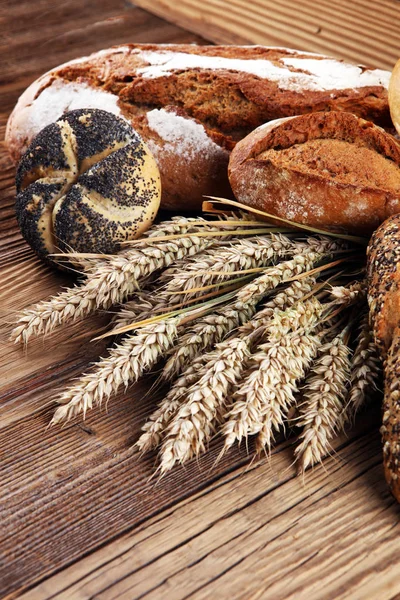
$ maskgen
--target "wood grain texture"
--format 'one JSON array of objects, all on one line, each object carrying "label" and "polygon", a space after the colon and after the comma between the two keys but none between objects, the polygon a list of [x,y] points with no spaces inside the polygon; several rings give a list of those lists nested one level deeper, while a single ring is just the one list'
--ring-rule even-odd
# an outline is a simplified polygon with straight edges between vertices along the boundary
[{"label": "wood grain texture", "polygon": [[317,5],[313,0],[224,0],[179,0],[133,0],[134,4],[142,7],[170,21],[206,37],[216,43],[257,44],[281,46],[327,54],[350,61],[391,70],[400,55],[400,38],[398,34],[398,24],[400,20],[400,3],[394,0],[357,0],[350,2],[346,0],[320,0]]},{"label": "wood grain texture", "polygon": [[[300,481],[295,475],[292,459],[292,440],[277,445],[270,459],[251,464],[245,449],[232,451],[216,464],[222,441],[215,439],[206,455],[158,481],[151,479],[156,456],[139,457],[131,449],[145,418],[158,398],[150,392],[151,377],[110,401],[107,411],[93,411],[84,422],[77,420],[62,428],[47,429],[55,394],[104,350],[104,345],[88,343],[92,331],[105,325],[110,315],[102,314],[36,343],[26,352],[6,342],[16,311],[73,283],[73,279],[44,267],[33,255],[20,236],[14,216],[14,169],[4,147],[0,149],[0,462],[0,597],[5,600],[24,596],[25,600],[143,598],[157,600],[185,598],[296,599],[354,599],[388,600],[400,594],[397,561],[400,544],[398,533],[399,509],[388,492],[383,478],[378,428],[379,406],[361,417],[357,428],[336,442],[334,455]],[[200,38],[154,17],[122,0],[68,0],[64,2],[3,0],[0,6],[2,67],[0,74],[0,136],[3,140],[6,120],[22,90],[41,73],[59,63],[107,46],[131,41],[152,42],[205,42]]]}]

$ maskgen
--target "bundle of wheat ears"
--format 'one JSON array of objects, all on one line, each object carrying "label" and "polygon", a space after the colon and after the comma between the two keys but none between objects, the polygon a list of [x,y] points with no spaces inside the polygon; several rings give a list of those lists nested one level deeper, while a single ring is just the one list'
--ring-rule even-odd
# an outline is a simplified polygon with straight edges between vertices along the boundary
[{"label": "bundle of wheat ears", "polygon": [[207,206],[207,217],[195,218],[176,217],[153,226],[144,237],[129,244],[117,255],[68,255],[69,260],[78,261],[85,277],[81,283],[23,312],[12,334],[12,340],[26,344],[31,337],[49,333],[57,327],[85,317],[95,311],[120,307],[107,334],[117,337],[107,357],[100,360],[59,397],[52,423],[61,423],[107,401],[122,388],[126,389],[144,373],[158,367],[158,383],[169,384],[170,389],[144,425],[136,446],[143,452],[159,449],[159,471],[162,475],[178,463],[183,463],[205,451],[211,438],[218,434],[224,437],[223,451],[256,435],[256,453],[269,452],[277,434],[286,429],[299,429],[299,435],[295,455],[300,471],[318,462],[331,451],[331,441],[349,423],[368,398],[380,375],[380,364],[369,326],[365,280],[365,247],[358,238],[321,233],[309,228],[295,228],[288,222],[272,225],[240,210],[241,205],[223,200],[231,212],[215,209],[216,200]]}]

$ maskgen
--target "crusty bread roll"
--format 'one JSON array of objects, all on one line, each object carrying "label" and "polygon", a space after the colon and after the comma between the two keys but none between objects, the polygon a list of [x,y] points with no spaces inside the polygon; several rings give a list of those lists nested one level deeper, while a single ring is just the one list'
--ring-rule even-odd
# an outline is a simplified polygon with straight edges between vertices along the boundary
[{"label": "crusty bread roll", "polygon": [[48,258],[51,253],[64,251],[113,253],[118,250],[121,242],[136,238],[151,225],[159,208],[161,193],[160,175],[155,160],[140,138],[126,121],[108,112],[97,109],[82,109],[68,112],[56,122],[45,127],[33,140],[19,163],[16,178],[17,195],[16,202],[16,215],[22,234],[40,258]]},{"label": "crusty bread roll", "polygon": [[350,113],[332,111],[324,113],[320,112],[274,121],[258,128],[237,144],[231,155],[229,166],[229,177],[234,194],[238,201],[282,218],[320,228],[362,234],[369,234],[389,215],[400,212],[400,144],[381,128]]},{"label": "crusty bread roll", "polygon": [[17,160],[34,136],[46,125],[58,119],[65,110],[85,107],[102,108],[128,119],[146,142],[155,156],[160,169],[163,187],[162,207],[181,211],[199,208],[205,194],[228,196],[230,192],[226,169],[230,151],[236,143],[256,127],[271,119],[320,110],[347,110],[380,123],[390,124],[387,97],[387,89],[390,73],[353,65],[319,55],[286,49],[256,46],[132,45],[126,45],[95,53],[89,57],[75,60],[52,70],[33,83],[21,97],[8,122],[6,140],[12,156]]},{"label": "crusty bread roll", "polygon": [[398,60],[394,68],[390,79],[389,86],[389,102],[390,112],[393,124],[396,129],[397,133],[400,134],[400,60]]}]

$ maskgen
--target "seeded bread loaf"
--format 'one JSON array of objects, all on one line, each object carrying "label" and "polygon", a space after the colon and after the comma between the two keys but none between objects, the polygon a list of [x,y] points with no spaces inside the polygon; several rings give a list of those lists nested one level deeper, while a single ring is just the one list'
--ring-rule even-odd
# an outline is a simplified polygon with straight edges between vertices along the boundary
[{"label": "seeded bread loaf", "polygon": [[370,311],[370,318],[375,340],[384,361],[384,394],[381,431],[383,444],[383,457],[385,476],[392,492],[400,503],[400,290],[399,286],[400,278],[400,214],[396,214],[387,219],[374,233],[370,241],[367,252],[368,299]]},{"label": "seeded bread loaf", "polygon": [[320,110],[346,110],[383,124],[389,124],[387,89],[390,72],[352,65],[319,55],[286,49],[255,46],[126,45],[99,52],[88,57],[72,61],[51,71],[32,84],[21,97],[8,122],[6,140],[12,156],[17,160],[41,128],[59,118],[65,110],[79,108],[101,108],[127,118],[149,146],[159,165],[163,186],[162,207],[183,210],[199,208],[204,194],[227,195],[229,191],[226,169],[230,151],[236,143],[256,127],[268,120]]},{"label": "seeded bread loaf", "polygon": [[329,112],[319,112],[274,121],[258,128],[237,144],[231,155],[229,166],[229,177],[235,197],[241,202],[277,216],[320,228],[368,235],[389,215],[400,212],[400,145],[395,138],[373,123],[349,113],[333,111]]}]

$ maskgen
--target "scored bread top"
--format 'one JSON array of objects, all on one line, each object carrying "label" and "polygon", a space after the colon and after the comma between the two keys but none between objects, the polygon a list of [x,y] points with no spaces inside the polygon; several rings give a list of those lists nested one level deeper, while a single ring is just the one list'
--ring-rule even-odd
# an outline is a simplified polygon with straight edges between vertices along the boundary
[{"label": "scored bread top", "polygon": [[364,234],[370,234],[387,216],[400,211],[400,145],[395,138],[373,123],[346,112],[331,111],[327,112],[317,112],[272,122],[258,128],[237,144],[230,157],[229,178],[235,197],[242,203],[253,206],[268,213],[312,226]]},{"label": "scored bread top", "polygon": [[217,46],[130,44],[101,51],[84,58],[71,61],[53,70],[35,82],[22,96],[9,122],[7,130],[7,142],[15,158],[41,128],[59,117],[65,110],[84,107],[101,108],[127,117],[139,131],[144,121],[140,118],[152,110],[171,106],[178,107],[184,115],[195,119],[205,126],[207,133],[222,134],[226,140],[219,139],[216,143],[230,147],[234,141],[242,138],[259,125],[272,119],[319,110],[346,110],[381,123],[390,123],[387,99],[387,90],[390,72],[353,65],[320,55],[287,49],[258,46]]}]

